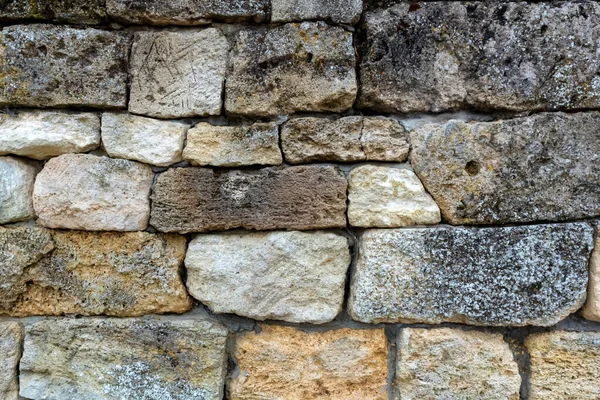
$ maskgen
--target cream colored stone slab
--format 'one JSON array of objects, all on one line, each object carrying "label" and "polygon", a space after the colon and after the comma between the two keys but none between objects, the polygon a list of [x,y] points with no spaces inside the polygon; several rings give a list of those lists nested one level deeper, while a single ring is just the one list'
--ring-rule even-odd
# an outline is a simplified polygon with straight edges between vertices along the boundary
[{"label": "cream colored stone slab", "polygon": [[18,368],[21,355],[21,351],[23,336],[22,328],[20,324],[15,322],[4,322],[0,324],[0,398],[3,400],[18,400],[18,385]]},{"label": "cream colored stone slab", "polygon": [[7,156],[5,157],[0,157],[0,224],[20,221],[30,219],[34,217],[34,211],[32,203],[32,194],[34,186],[34,181],[38,170],[37,166],[23,159]]},{"label": "cream colored stone slab", "polygon": [[587,301],[582,310],[583,317],[589,320],[600,322],[600,225],[597,224],[595,228],[595,240],[594,249],[591,256],[587,297]]}]

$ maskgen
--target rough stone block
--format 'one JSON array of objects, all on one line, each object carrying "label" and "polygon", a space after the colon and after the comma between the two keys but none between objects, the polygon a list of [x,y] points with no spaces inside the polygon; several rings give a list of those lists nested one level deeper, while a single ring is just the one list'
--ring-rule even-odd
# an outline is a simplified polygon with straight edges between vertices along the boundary
[{"label": "rough stone block", "polygon": [[477,399],[500,400],[519,400],[521,381],[518,366],[508,345],[501,334],[446,328],[426,329],[403,328],[398,336],[397,350],[398,354],[397,358],[396,387],[399,393],[396,399],[409,400],[434,399]]},{"label": "rough stone block", "polygon": [[18,394],[19,390],[18,385],[18,371],[22,345],[23,335],[21,324],[14,322],[0,322],[0,397],[4,400],[19,400]]},{"label": "rough stone block", "polygon": [[359,258],[351,286],[349,311],[354,319],[364,322],[413,322],[433,324],[444,322],[455,322],[475,325],[498,326],[553,325],[579,309],[585,301],[588,276],[588,260],[592,250],[593,230],[587,223],[571,223],[495,228],[420,228],[396,230],[368,230],[360,237]]},{"label": "rough stone block", "polygon": [[305,163],[319,161],[333,161],[350,162],[371,160],[376,161],[390,161],[401,162],[407,159],[409,148],[404,129],[398,122],[390,119],[354,116],[332,120],[321,118],[308,117],[292,119],[283,126],[282,133],[282,147],[287,161],[293,164]]},{"label": "rough stone block", "polygon": [[215,126],[208,123],[200,123],[188,132],[187,143],[183,154],[184,158],[192,164],[201,166],[208,165],[223,167],[232,167],[254,165],[279,165],[283,162],[279,142],[279,131],[276,123],[258,123],[248,126]]},{"label": "rough stone block", "polygon": [[42,321],[26,327],[23,357],[20,366],[21,396],[34,400],[50,399],[57,400],[94,399],[101,400],[124,399],[151,400],[157,399],[182,400],[196,399],[209,400],[221,400],[223,396],[223,386],[227,358],[225,349],[227,334],[226,328],[206,320],[132,319],[61,319]]},{"label": "rough stone block", "polygon": [[186,238],[172,235],[154,235],[142,232],[128,233],[102,233],[67,231],[52,231],[41,228],[20,227],[10,229],[0,228],[0,270],[4,282],[0,289],[0,314],[16,316],[77,314],[82,315],[100,315],[133,316],[155,313],[183,313],[191,308],[191,301],[181,280],[180,273],[186,249]]},{"label": "rough stone block", "polygon": [[103,113],[102,118],[102,140],[104,148],[111,157],[130,159],[158,166],[167,166],[182,161],[182,154],[185,138],[190,125],[177,121],[164,121],[122,113]]},{"label": "rough stone block", "polygon": [[600,322],[600,224],[596,223],[595,242],[594,250],[590,259],[590,265],[587,301],[582,310],[583,317],[589,320]]},{"label": "rough stone block", "polygon": [[32,194],[36,175],[39,167],[25,160],[13,157],[0,157],[0,224],[15,222],[34,218],[34,211],[32,201]]},{"label": "rough stone block", "polygon": [[362,29],[365,35],[361,48],[359,107],[391,112],[441,111],[465,108],[519,110],[546,110],[599,108],[600,102],[599,44],[594,38],[600,35],[600,4],[594,1],[553,3],[549,2],[478,2],[441,1],[413,3],[405,1],[386,8],[374,9],[365,13]]},{"label": "rough stone block", "polygon": [[325,332],[306,332],[290,327],[263,325],[260,333],[248,333],[238,338],[236,342],[235,355],[240,371],[239,375],[231,381],[229,397],[233,400],[248,400],[260,398],[275,398],[283,400],[302,399],[361,400],[387,400],[387,345],[384,329],[366,330],[341,329]]},{"label": "rough stone block", "polygon": [[30,111],[22,110],[15,114],[0,114],[0,155],[13,154],[41,160],[68,153],[75,153],[86,152],[97,148],[100,144],[100,120],[98,115],[94,113],[80,113],[61,111]]},{"label": "rough stone block", "polygon": [[369,165],[363,165],[352,170],[349,177],[349,193],[348,217],[350,225],[360,227],[399,227],[417,225],[438,224],[441,219],[439,207],[426,191],[417,176],[411,170]]},{"label": "rough stone block", "polygon": [[322,111],[342,112],[352,107],[356,97],[357,87],[355,68],[355,56],[352,41],[352,34],[339,27],[331,27],[324,23],[305,22],[301,24],[288,24],[278,27],[263,27],[256,29],[244,29],[238,33],[232,56],[233,69],[227,78],[225,108],[230,113],[250,116],[269,117],[297,112]]},{"label": "rough stone block", "polygon": [[36,107],[54,107],[81,106],[99,108],[122,108],[126,107],[127,91],[127,69],[130,38],[128,33],[91,29],[78,29],[62,26],[32,24],[5,27],[0,33],[0,105]]},{"label": "rough stone block", "polygon": [[444,220],[453,224],[500,224],[539,221],[558,221],[600,216],[600,112],[588,112],[574,114],[554,113],[543,113],[528,117],[492,122],[479,122],[469,123],[453,120],[443,125],[431,124],[421,126],[410,133],[411,151],[410,160],[416,173],[441,209]]},{"label": "rough stone block", "polygon": [[191,295],[217,313],[231,313],[259,320],[274,319],[297,323],[323,323],[331,321],[341,312],[347,271],[351,262],[348,241],[345,237],[331,233],[319,232],[310,233],[298,232],[284,232],[252,233],[232,233],[199,235],[190,243],[185,261],[187,276],[186,285]]},{"label": "rough stone block", "polygon": [[150,191],[154,177],[151,167],[140,163],[85,154],[67,154],[49,160],[37,177],[33,193],[33,205],[40,225],[53,228],[92,230],[139,231],[147,228],[150,211]]},{"label": "rough stone block", "polygon": [[555,331],[532,335],[526,339],[525,344],[530,356],[530,378],[529,399],[533,400],[548,399],[567,399],[590,400],[600,398],[600,387],[598,383],[598,367],[600,363],[600,332],[573,332]]},{"label": "rough stone block", "polygon": [[184,233],[241,228],[261,230],[286,229],[291,230],[307,230],[346,227],[346,215],[345,217],[347,181],[335,167],[327,166],[300,166],[285,168],[266,168],[258,170],[245,170],[221,171],[204,168],[184,168],[172,169],[159,175],[154,186],[152,197],[151,225],[164,232],[177,232]]},{"label": "rough stone block", "polygon": [[246,21],[263,22],[268,16],[269,0],[151,0],[106,0],[107,11],[112,18],[120,22],[147,25],[200,25],[209,24],[213,20],[229,22],[239,22]]},{"label": "rough stone block", "polygon": [[229,45],[221,30],[209,28],[198,31],[172,31],[136,32],[132,50],[130,70],[132,80],[130,93],[129,112],[162,118],[171,118],[216,115],[221,113],[223,84],[227,66]]},{"label": "rough stone block", "polygon": [[106,9],[103,0],[0,0],[0,22],[27,21],[39,21],[48,20],[78,24],[97,24],[106,20]]},{"label": "rough stone block", "polygon": [[271,6],[272,10],[271,19],[274,22],[305,21],[306,20],[326,20],[338,24],[346,24],[351,25],[355,24],[359,21],[363,8],[363,4],[362,0],[302,0],[298,1],[286,0],[271,0]]}]

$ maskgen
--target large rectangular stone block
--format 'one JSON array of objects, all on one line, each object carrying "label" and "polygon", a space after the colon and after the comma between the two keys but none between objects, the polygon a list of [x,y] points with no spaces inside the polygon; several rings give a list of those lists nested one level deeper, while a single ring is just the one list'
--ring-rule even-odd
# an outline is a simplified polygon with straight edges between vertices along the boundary
[{"label": "large rectangular stone block", "polygon": [[32,200],[32,194],[34,187],[35,177],[40,167],[24,159],[6,156],[8,157],[0,157],[0,224],[4,224],[14,222],[26,220],[34,218],[34,210]]},{"label": "large rectangular stone block", "polygon": [[352,282],[348,309],[354,319],[367,323],[386,322],[428,323],[455,322],[475,325],[498,326],[552,325],[578,310],[585,302],[588,276],[588,262],[593,242],[593,228],[587,223],[571,223],[495,228],[429,228],[392,230],[372,230],[364,232],[360,237],[359,258]]},{"label": "large rectangular stone block", "polygon": [[271,18],[273,22],[280,22],[314,20],[325,20],[340,24],[348,24],[353,25],[359,21],[363,8],[363,0],[271,0],[271,7],[272,9]]},{"label": "large rectangular stone block", "polygon": [[182,168],[172,169],[159,175],[153,189],[151,219],[150,224],[161,231],[186,233],[239,228],[262,230],[282,229],[305,230],[346,227],[346,196],[347,182],[343,175],[333,166],[300,166],[286,168],[268,168],[257,170],[236,170],[222,171],[205,168]]},{"label": "large rectangular stone block", "polygon": [[19,400],[18,372],[19,362],[21,357],[21,353],[23,337],[23,330],[19,323],[15,322],[2,322],[0,325],[0,397],[4,400]]},{"label": "large rectangular stone block", "polygon": [[106,9],[103,0],[0,0],[0,21],[41,21],[48,20],[78,24],[97,24],[106,20]]},{"label": "large rectangular stone block", "polygon": [[365,35],[361,43],[359,107],[392,112],[440,111],[466,108],[520,110],[544,110],[596,108],[600,106],[600,69],[599,44],[596,39],[600,33],[600,4],[594,1],[553,3],[549,2],[460,1],[414,2],[395,2],[389,7],[374,7],[364,14],[362,29]]},{"label": "large rectangular stone block", "polygon": [[101,108],[122,108],[126,107],[127,91],[127,75],[130,38],[129,33],[90,29],[79,29],[62,26],[32,24],[5,27],[0,33],[0,105],[39,107],[55,107],[78,106]]}]

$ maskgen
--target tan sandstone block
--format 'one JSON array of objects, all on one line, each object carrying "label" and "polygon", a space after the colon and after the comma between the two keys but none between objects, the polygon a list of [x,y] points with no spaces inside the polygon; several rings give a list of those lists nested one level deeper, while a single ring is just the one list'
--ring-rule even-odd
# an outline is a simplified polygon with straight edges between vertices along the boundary
[{"label": "tan sandstone block", "polygon": [[18,400],[18,367],[21,356],[21,351],[23,336],[22,328],[20,324],[15,322],[5,322],[0,324],[0,398],[3,400]]},{"label": "tan sandstone block", "polygon": [[594,250],[593,251],[590,260],[590,266],[587,299],[586,303],[582,309],[582,313],[583,317],[589,320],[600,322],[600,230],[600,225],[596,225],[595,240]]}]

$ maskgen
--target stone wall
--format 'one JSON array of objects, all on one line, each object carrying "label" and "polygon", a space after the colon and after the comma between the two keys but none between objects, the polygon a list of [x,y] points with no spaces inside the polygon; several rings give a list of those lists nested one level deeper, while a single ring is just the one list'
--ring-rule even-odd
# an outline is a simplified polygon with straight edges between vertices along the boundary
[{"label": "stone wall", "polygon": [[593,1],[501,2],[338,0],[0,0],[0,399],[61,400],[132,399],[151,400],[364,399],[600,399],[600,11],[600,3]]}]

